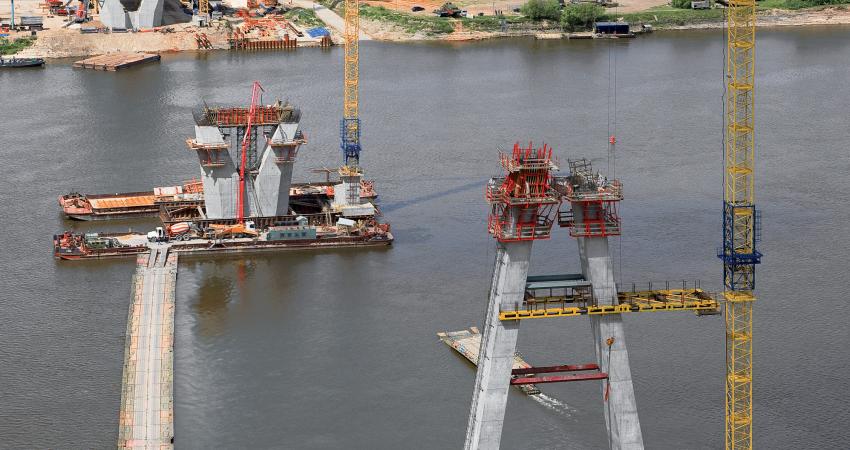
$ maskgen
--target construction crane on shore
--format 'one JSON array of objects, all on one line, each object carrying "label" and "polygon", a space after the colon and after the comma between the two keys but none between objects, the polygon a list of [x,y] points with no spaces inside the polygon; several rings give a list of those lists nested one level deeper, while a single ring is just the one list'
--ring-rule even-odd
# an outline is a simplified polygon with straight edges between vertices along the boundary
[{"label": "construction crane on shore", "polygon": [[724,265],[724,295],[726,304],[724,311],[726,331],[725,426],[725,449],[752,449],[752,329],[755,281],[755,267],[760,261],[762,255],[757,248],[760,238],[760,215],[755,206],[754,183],[754,64],[756,9],[756,0],[729,0],[726,16],[727,44],[725,66],[725,85],[724,163],[723,244],[718,254]]},{"label": "construction crane on shore", "polygon": [[361,131],[359,115],[359,9],[358,0],[345,0],[345,9],[344,20],[345,24],[344,37],[344,105],[343,118],[341,122],[341,147],[344,157],[344,167],[359,172],[359,157],[361,149],[360,139]]}]

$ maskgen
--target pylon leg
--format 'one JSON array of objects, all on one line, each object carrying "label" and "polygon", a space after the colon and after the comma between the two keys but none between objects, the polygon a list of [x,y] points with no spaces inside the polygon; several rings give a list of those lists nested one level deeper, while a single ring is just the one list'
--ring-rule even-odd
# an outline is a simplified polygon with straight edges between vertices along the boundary
[{"label": "pylon leg", "polygon": [[[631,375],[623,322],[620,314],[608,315],[590,316],[590,320],[596,355],[600,371],[608,374],[608,379],[602,385],[605,418],[611,449],[639,450],[644,448]],[[593,285],[593,294],[597,304],[604,305],[617,304],[617,291],[607,237],[578,238],[583,275]]]},{"label": "pylon leg", "polygon": [[497,243],[497,253],[488,306],[484,325],[477,372],[465,444],[466,450],[483,450],[499,448],[516,345],[520,321],[499,321],[500,308],[512,309],[523,300],[532,247],[532,241]]}]

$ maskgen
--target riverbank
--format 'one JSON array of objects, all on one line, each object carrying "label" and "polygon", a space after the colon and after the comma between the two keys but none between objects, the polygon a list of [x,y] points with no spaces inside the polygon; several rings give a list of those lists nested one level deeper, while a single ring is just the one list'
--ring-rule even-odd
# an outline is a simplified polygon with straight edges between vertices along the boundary
[{"label": "riverbank", "polygon": [[[163,53],[230,49],[228,38],[232,24],[225,21],[201,28],[188,23],[131,33],[81,33],[78,25],[64,28],[64,19],[59,17],[45,17],[45,30],[38,33],[37,38],[31,46],[20,46],[15,56],[22,57],[61,58],[89,56],[117,52],[150,52]],[[404,11],[405,5],[386,2],[369,1],[361,6],[361,40],[372,39],[393,42],[432,41],[466,41],[524,36],[531,36],[560,31],[558,21],[533,21],[513,12],[505,16],[504,21],[493,16],[479,16],[456,19],[439,18],[427,10],[416,13]],[[607,9],[600,20],[629,21],[634,29],[642,25],[649,25],[656,30],[710,29],[724,27],[723,8],[703,10],[678,9],[657,5],[660,0],[635,0],[641,3],[625,3],[622,14],[619,8]],[[761,4],[756,24],[760,27],[850,24],[850,8],[846,5],[822,6],[799,9],[768,8],[772,6],[785,6],[784,0],[770,0]],[[291,5],[310,15],[310,26],[325,24],[336,43],[343,32],[344,24],[338,12],[308,0],[293,0]],[[10,44],[17,38],[30,38],[29,32],[13,33],[9,37]],[[299,39],[298,47],[316,46],[316,43]],[[631,13],[636,7],[648,7],[644,10]],[[205,42],[203,49],[198,42]]]},{"label": "riverbank", "polygon": [[[407,14],[378,7],[363,7],[368,12],[361,15],[361,27],[375,39],[385,41],[447,41],[474,40],[521,36],[533,36],[550,31],[558,31],[558,23],[533,22],[517,16],[506,16],[507,30],[503,31],[500,23],[494,17],[479,17],[451,20]],[[675,9],[668,7],[654,7],[643,11],[618,14],[616,9],[607,10],[605,19],[629,22],[635,28],[641,25],[649,25],[655,30],[675,30],[720,28],[724,26],[724,9],[695,10]],[[850,24],[850,9],[845,5],[821,6],[794,10],[775,8],[765,9],[758,12],[757,27],[792,26],[843,25]]]}]

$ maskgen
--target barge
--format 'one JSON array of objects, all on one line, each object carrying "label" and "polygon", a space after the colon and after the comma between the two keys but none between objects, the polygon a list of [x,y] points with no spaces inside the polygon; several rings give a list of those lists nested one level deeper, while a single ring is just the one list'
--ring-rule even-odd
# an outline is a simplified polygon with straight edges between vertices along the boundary
[{"label": "barge", "polygon": [[[145,234],[136,232],[118,233],[75,233],[68,231],[54,237],[54,257],[61,260],[82,260],[115,258],[135,256],[149,251],[152,246],[160,247],[165,244],[173,252],[192,254],[213,254],[334,248],[369,247],[389,247],[394,239],[387,224],[365,223],[346,225],[340,224],[336,226],[310,226],[302,219],[301,224],[270,226],[258,231],[251,220],[241,232],[219,231],[225,227],[229,230],[235,226],[210,224],[202,230],[195,224],[182,223]],[[171,231],[178,228],[182,231],[181,235]]]},{"label": "barge", "polygon": [[70,219],[86,221],[116,219],[124,219],[145,216],[156,216],[159,212],[161,206],[169,205],[190,206],[203,206],[203,187],[200,181],[191,181],[179,186],[157,187],[150,191],[109,194],[90,194],[70,193],[59,197],[58,202],[65,216]]},{"label": "barge", "polygon": [[[190,208],[197,211],[197,215],[204,215],[203,187],[201,182],[191,181],[180,186],[158,187],[151,191],[132,192],[111,194],[82,194],[74,192],[60,196],[58,202],[66,218],[71,220],[90,221],[160,216],[163,208],[173,211],[182,208]],[[334,198],[334,181],[307,183],[293,183],[290,190],[290,201],[294,206],[312,197]],[[372,180],[362,180],[360,196],[364,201],[370,201],[377,198]]]},{"label": "barge", "polygon": [[[474,365],[477,366],[479,357],[481,342],[481,335],[478,327],[471,327],[467,330],[453,331],[449,331],[437,333],[440,340],[463,356]],[[514,358],[513,369],[526,369],[532,367],[529,363],[524,360],[520,354],[516,351]],[[542,392],[533,384],[515,385],[527,395],[537,395]],[[515,374],[511,378],[518,378]],[[522,375],[525,377],[534,375]]]}]

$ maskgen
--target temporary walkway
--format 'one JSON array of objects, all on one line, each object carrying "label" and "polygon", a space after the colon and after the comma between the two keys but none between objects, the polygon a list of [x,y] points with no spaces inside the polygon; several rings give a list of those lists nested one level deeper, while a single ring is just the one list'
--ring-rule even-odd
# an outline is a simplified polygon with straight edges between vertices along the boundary
[{"label": "temporary walkway", "polygon": [[173,448],[173,351],[175,292],[177,269],[177,253],[168,253],[168,246],[152,246],[151,251],[138,257],[137,268],[133,281],[132,294],[133,302],[130,306],[127,329],[118,443],[116,447],[124,449],[151,449],[164,450]]}]

